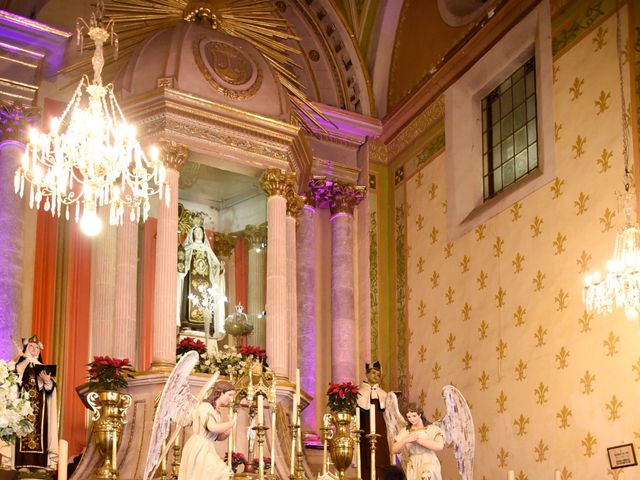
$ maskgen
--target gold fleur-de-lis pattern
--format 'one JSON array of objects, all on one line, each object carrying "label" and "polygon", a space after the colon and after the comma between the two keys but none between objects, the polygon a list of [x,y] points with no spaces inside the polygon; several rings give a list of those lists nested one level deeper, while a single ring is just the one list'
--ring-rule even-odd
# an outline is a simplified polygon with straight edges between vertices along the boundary
[{"label": "gold fleur-de-lis pattern", "polygon": [[[627,321],[619,310],[604,317],[585,312],[582,300],[583,276],[598,269],[602,275],[613,252],[616,231],[623,225],[625,215],[619,212],[616,193],[622,189],[621,178],[623,171],[620,92],[616,71],[615,12],[611,11],[554,58],[553,115],[542,120],[550,123],[550,140],[555,152],[555,172],[550,182],[515,202],[503,204],[495,215],[466,229],[458,238],[448,229],[449,216],[441,207],[448,194],[446,149],[406,174],[403,183],[394,189],[413,206],[405,213],[406,245],[412,247],[406,266],[406,292],[413,288],[414,298],[406,301],[407,327],[416,333],[407,353],[413,384],[405,393],[407,401],[417,401],[423,391],[427,418],[446,409],[439,390],[453,381],[473,407],[476,432],[475,478],[506,478],[506,470],[515,470],[517,479],[550,479],[557,468],[564,480],[611,478],[605,448],[632,441],[640,449],[640,329],[637,323]],[[457,478],[454,455],[442,454],[443,478]],[[627,63],[627,102],[634,97],[635,60]],[[623,26],[627,37],[626,7],[623,3]],[[619,478],[623,479],[633,473],[628,469]],[[427,305],[423,316],[418,305]],[[416,265],[423,258],[422,273]],[[632,108],[632,125],[637,120]]]}]

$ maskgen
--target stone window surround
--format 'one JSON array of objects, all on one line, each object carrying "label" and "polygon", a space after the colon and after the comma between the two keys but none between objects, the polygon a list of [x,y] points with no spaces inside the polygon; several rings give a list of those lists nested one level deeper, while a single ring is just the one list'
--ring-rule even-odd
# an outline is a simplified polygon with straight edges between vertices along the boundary
[{"label": "stone window surround", "polygon": [[[510,31],[445,92],[445,130],[446,142],[445,159],[447,194],[447,221],[449,241],[453,241],[548,183],[555,179],[554,133],[552,95],[553,73],[549,0],[544,0]],[[483,202],[482,141],[481,99],[508,77],[534,53],[536,58],[536,77],[538,136],[538,158],[539,168],[505,189],[495,197]]]}]

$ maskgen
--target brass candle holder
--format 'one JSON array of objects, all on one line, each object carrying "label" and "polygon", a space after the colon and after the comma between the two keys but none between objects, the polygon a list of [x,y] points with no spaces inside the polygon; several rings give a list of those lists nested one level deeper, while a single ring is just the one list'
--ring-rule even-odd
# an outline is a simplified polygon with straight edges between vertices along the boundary
[{"label": "brass candle holder", "polygon": [[376,444],[378,440],[378,437],[381,437],[381,435],[376,433],[370,433],[365,435],[368,439],[370,444],[371,454],[371,480],[375,480],[376,476],[375,465],[375,458]]},{"label": "brass candle holder", "polygon": [[352,431],[354,437],[355,447],[355,451],[358,459],[357,464],[357,473],[356,480],[362,480],[361,473],[361,463],[362,461],[360,448],[359,446],[361,442],[361,436],[365,431],[361,429],[356,429]]},{"label": "brass candle holder", "polygon": [[[251,428],[256,432],[256,438],[258,446],[258,460],[259,464],[258,475],[261,480],[265,478],[264,452],[265,432],[269,428],[263,425],[258,425]],[[274,459],[271,460],[274,461]]]}]

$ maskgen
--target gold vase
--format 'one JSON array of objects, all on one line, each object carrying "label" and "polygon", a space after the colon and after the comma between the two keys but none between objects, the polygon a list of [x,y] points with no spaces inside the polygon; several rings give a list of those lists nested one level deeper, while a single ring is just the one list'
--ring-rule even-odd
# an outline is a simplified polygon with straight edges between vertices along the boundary
[{"label": "gold vase", "polygon": [[352,416],[350,413],[342,412],[331,412],[332,420],[335,426],[335,432],[330,441],[330,453],[332,461],[339,473],[340,480],[344,480],[346,469],[351,465],[354,448],[354,441],[351,435],[350,428]]},{"label": "gold vase", "polygon": [[94,413],[92,419],[94,423],[92,433],[96,445],[103,458],[103,462],[94,475],[95,479],[104,480],[117,478],[117,465],[113,465],[112,459],[120,444],[121,436],[127,411],[132,401],[132,396],[115,391],[103,391],[99,392],[90,392],[87,396],[87,400]]}]

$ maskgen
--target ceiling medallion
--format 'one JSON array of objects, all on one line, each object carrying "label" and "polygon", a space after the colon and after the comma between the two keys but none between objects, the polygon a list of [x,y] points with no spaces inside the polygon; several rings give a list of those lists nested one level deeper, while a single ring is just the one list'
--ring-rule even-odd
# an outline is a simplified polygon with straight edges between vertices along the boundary
[{"label": "ceiling medallion", "polygon": [[235,46],[208,38],[202,38],[194,42],[194,55],[196,63],[201,73],[214,89],[226,97],[238,100],[243,100],[254,96],[261,87],[263,74],[258,65],[247,55]]}]

